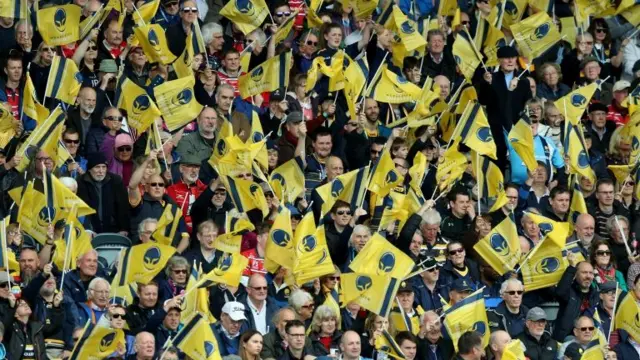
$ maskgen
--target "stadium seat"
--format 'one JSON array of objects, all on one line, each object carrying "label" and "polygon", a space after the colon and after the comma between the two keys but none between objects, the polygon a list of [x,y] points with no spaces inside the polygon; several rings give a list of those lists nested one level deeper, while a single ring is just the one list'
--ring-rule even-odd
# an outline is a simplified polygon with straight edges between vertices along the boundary
[{"label": "stadium seat", "polygon": [[115,233],[105,233],[96,235],[91,242],[93,247],[98,253],[99,261],[105,269],[111,268],[118,257],[122,249],[125,249],[131,247],[131,241],[125,236]]}]

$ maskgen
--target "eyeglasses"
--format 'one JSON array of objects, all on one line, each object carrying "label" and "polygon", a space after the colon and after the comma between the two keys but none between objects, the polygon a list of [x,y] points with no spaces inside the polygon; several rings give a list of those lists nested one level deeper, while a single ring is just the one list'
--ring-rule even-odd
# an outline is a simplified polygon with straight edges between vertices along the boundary
[{"label": "eyeglasses", "polygon": [[176,274],[187,274],[187,270],[185,269],[181,269],[175,270],[175,269],[171,271],[175,273]]},{"label": "eyeglasses", "polygon": [[287,17],[291,15],[291,12],[277,12],[276,11],[275,16],[280,17]]},{"label": "eyeglasses", "polygon": [[116,149],[120,152],[128,152],[132,151],[132,147],[130,146],[121,146]]},{"label": "eyeglasses", "polygon": [[97,51],[98,47],[97,49],[97,46],[89,46],[87,49],[87,51]]},{"label": "eyeglasses", "polygon": [[338,281],[340,280],[340,276],[331,276],[326,278],[329,280]]},{"label": "eyeglasses", "polygon": [[253,289],[259,291],[265,291],[269,288],[266,286],[262,286],[264,287],[250,287]]},{"label": "eyeglasses", "polygon": [[155,183],[149,183],[148,185],[151,187],[163,187],[166,185],[163,183],[158,183],[160,182],[157,183],[153,182]]},{"label": "eyeglasses", "polygon": [[341,216],[344,215],[351,215],[351,211],[347,210],[338,210],[340,211],[336,211],[336,214]]},{"label": "eyeglasses", "polygon": [[105,118],[104,119],[112,121],[122,121],[123,119],[123,117],[121,116],[105,116]]},{"label": "eyeglasses", "polygon": [[197,13],[199,9],[190,7],[186,7],[182,9],[182,12],[187,13]]},{"label": "eyeglasses", "polygon": [[315,308],[315,304],[308,304],[310,305],[305,305],[301,306],[301,308],[310,310],[314,308]]},{"label": "eyeglasses", "polygon": [[395,167],[398,167],[403,169],[407,169],[409,168],[401,164],[395,163]]},{"label": "eyeglasses", "polygon": [[464,248],[458,248],[460,249],[451,250],[449,251],[449,255],[454,255],[463,253],[465,251]]},{"label": "eyeglasses", "polygon": [[607,30],[603,28],[596,28],[595,31],[597,33],[606,33]]},{"label": "eyeglasses", "polygon": [[44,161],[46,162],[51,161],[53,160],[49,157],[36,157],[36,160],[39,161]]},{"label": "eyeglasses", "polygon": [[611,251],[606,250],[604,251],[596,251],[596,256],[609,256],[611,255]]},{"label": "eyeglasses", "polygon": [[79,144],[80,142],[80,140],[64,139],[63,141],[68,144]]},{"label": "eyeglasses", "polygon": [[626,184],[626,186],[630,186],[630,187],[635,185],[635,182],[633,181],[627,181]]},{"label": "eyeglasses", "polygon": [[306,45],[311,46],[316,46],[319,44],[317,43],[319,42],[315,41],[316,42],[308,40],[306,41]]},{"label": "eyeglasses", "polygon": [[595,327],[591,326],[592,327],[583,327],[577,329],[581,331],[581,332],[594,331]]},{"label": "eyeglasses", "polygon": [[113,314],[111,315],[112,319],[123,319],[125,316],[125,314]]},{"label": "eyeglasses", "polygon": [[305,334],[304,333],[300,334],[293,334],[287,333],[288,336],[295,338],[301,338],[305,337]]},{"label": "eyeglasses", "polygon": [[9,286],[7,282],[3,282],[5,283],[0,283],[0,288],[8,288],[8,286]]},{"label": "eyeglasses", "polygon": [[511,295],[521,295],[525,292],[521,290],[516,290],[518,291],[505,291],[506,294]]}]

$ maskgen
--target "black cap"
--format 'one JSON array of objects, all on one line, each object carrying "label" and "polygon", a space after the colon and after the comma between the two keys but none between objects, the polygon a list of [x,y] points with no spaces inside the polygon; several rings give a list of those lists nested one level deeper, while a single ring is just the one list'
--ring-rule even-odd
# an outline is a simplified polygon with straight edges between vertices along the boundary
[{"label": "black cap", "polygon": [[399,288],[398,289],[397,293],[409,292],[413,292],[414,291],[413,288],[409,282],[405,280],[404,279],[401,283]]},{"label": "black cap", "polygon": [[87,170],[89,170],[100,164],[108,165],[107,163],[107,159],[103,153],[92,153],[88,155],[87,164]]},{"label": "black cap", "polygon": [[584,351],[580,344],[576,342],[572,343],[567,347],[565,351],[564,356],[572,360],[580,360]]},{"label": "black cap", "polygon": [[595,62],[599,64],[599,62],[597,58],[592,56],[586,56],[580,63],[580,70],[583,70],[584,68],[588,63]]},{"label": "black cap", "polygon": [[465,279],[456,279],[453,284],[451,289],[457,292],[473,292],[473,289],[469,281]]},{"label": "black cap", "polygon": [[277,89],[270,94],[269,101],[272,102],[280,102],[284,100],[285,98],[285,94],[283,89]]},{"label": "black cap", "polygon": [[614,281],[608,281],[599,285],[599,292],[601,293],[605,293],[609,292],[616,291],[617,287],[617,283]]},{"label": "black cap", "polygon": [[502,58],[509,58],[518,57],[519,55],[517,50],[512,46],[506,45],[507,46],[500,47],[497,52],[497,56],[499,59]]},{"label": "black cap", "polygon": [[596,111],[602,111],[606,113],[608,112],[608,108],[605,104],[597,102],[589,105],[588,112],[590,113]]}]

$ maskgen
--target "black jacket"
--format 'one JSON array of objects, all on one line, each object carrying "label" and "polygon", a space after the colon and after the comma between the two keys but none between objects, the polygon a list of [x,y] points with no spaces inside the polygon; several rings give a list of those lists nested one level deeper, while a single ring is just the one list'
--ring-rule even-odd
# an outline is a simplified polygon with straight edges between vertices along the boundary
[{"label": "black jacket", "polygon": [[555,340],[551,338],[550,334],[545,331],[539,341],[530,334],[528,329],[525,329],[524,333],[520,334],[517,338],[526,346],[525,356],[530,360],[554,360],[558,349],[558,344]]},{"label": "black jacket", "polygon": [[142,308],[139,303],[139,299],[136,298],[133,304],[129,305],[126,310],[126,320],[129,327],[129,334],[134,336],[145,329],[147,323],[153,314],[159,310],[160,306],[157,304],[155,308]]},{"label": "black jacket", "polygon": [[[327,356],[331,353],[328,351],[320,340],[320,335],[316,332],[311,332],[309,335],[312,345],[312,351],[311,355],[318,356]],[[342,331],[336,330],[333,335],[331,341],[330,348],[334,348],[339,349],[340,340],[342,336]]]},{"label": "black jacket", "polygon": [[[284,340],[280,335],[277,328],[273,327],[269,333],[264,335],[263,348],[260,354],[260,358],[265,360],[274,359],[278,359],[283,356],[286,352],[286,346],[283,344]],[[304,352],[308,354],[312,353],[312,344],[310,339],[307,336],[305,339],[305,348]]]},{"label": "black jacket", "polygon": [[86,203],[97,211],[96,214],[88,215],[89,220],[93,228],[96,233],[110,232],[129,231],[129,206],[127,193],[121,177],[112,173],[108,173],[102,183],[101,190],[102,200],[101,202],[102,206],[99,210],[99,200],[98,189],[95,182],[88,171],[81,177],[77,179],[78,185],[77,195]]},{"label": "black jacket", "polygon": [[628,341],[622,342],[615,346],[614,350],[616,354],[618,359],[631,360],[640,360],[640,357],[634,346],[630,344]]},{"label": "black jacket", "polygon": [[[592,287],[588,293],[581,293],[579,286],[574,280],[577,271],[577,267],[569,266],[565,271],[556,288],[556,296],[559,303],[559,308],[558,317],[556,320],[553,335],[553,339],[559,342],[563,342],[565,337],[569,335],[574,326],[574,320],[581,315],[585,314],[591,317],[595,308],[599,303],[599,295],[597,290]],[[582,312],[580,309],[584,298],[589,301],[589,308]]]},{"label": "black jacket", "polygon": [[[26,326],[14,318],[15,309],[9,309],[5,324],[5,330],[3,342],[9,355],[17,359],[21,358],[27,343],[31,342],[34,348],[35,354],[35,359],[40,360],[47,359],[44,339],[48,334],[55,333],[62,327],[64,319],[64,310],[60,307],[51,309],[50,323],[45,325],[39,321],[31,320],[27,322]],[[28,338],[32,339],[29,342]]]},{"label": "black jacket", "polygon": [[[447,294],[451,288],[455,280],[462,277],[453,269],[453,265],[451,261],[447,260],[444,265],[441,269],[439,278],[437,284],[438,287],[443,289],[442,293],[443,292]],[[479,269],[478,264],[469,258],[465,258],[465,264],[468,269],[467,278],[471,283],[475,285],[479,285],[480,279],[480,273]]]},{"label": "black jacket", "polygon": [[511,314],[507,308],[505,302],[502,302],[495,308],[487,310],[487,314],[488,322],[491,332],[499,330],[507,331],[512,338],[516,337],[524,331],[525,325],[526,315],[529,309],[525,306],[521,305],[519,314]]},{"label": "black jacket", "polygon": [[436,352],[437,356],[434,358],[433,353],[430,347],[431,343],[426,339],[422,339],[418,338],[417,347],[416,359],[437,360],[450,360],[455,352],[453,344],[451,339],[446,339],[441,337],[435,345],[437,345]]}]

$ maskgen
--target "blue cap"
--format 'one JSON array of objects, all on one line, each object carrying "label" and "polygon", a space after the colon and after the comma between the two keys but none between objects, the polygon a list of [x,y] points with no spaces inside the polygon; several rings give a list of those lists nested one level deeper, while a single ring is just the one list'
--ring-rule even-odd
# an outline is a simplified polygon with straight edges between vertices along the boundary
[{"label": "blue cap", "polygon": [[459,292],[472,292],[474,291],[469,281],[465,279],[456,279],[453,284],[452,286],[452,290]]}]

